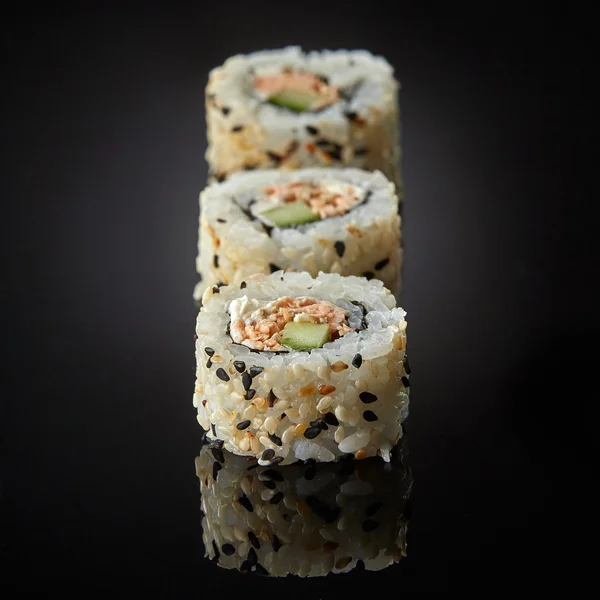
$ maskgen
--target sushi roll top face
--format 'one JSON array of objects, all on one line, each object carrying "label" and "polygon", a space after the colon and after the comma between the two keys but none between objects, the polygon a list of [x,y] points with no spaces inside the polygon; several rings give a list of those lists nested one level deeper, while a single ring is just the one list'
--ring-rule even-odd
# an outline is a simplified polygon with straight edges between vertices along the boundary
[{"label": "sushi roll top face", "polygon": [[351,303],[340,299],[336,304],[304,296],[296,297],[285,296],[270,302],[255,300],[244,296],[232,301],[229,307],[231,319],[230,333],[233,341],[259,351],[282,351],[291,350],[306,351],[318,348],[347,334],[364,328],[365,307],[358,302]]},{"label": "sushi roll top face", "polygon": [[265,186],[259,193],[239,200],[245,213],[252,219],[257,219],[268,227],[277,227],[282,228],[299,226],[333,217],[342,216],[367,200],[370,194],[365,189],[344,181],[332,179],[328,181],[317,181],[306,179],[293,181],[284,181]]},{"label": "sushi roll top face", "polygon": [[297,69],[287,67],[271,69],[261,75],[255,75],[252,80],[252,85],[256,93],[261,100],[296,112],[315,111],[321,110],[339,101],[341,96],[338,88],[329,84],[327,76],[319,75],[303,69]]}]

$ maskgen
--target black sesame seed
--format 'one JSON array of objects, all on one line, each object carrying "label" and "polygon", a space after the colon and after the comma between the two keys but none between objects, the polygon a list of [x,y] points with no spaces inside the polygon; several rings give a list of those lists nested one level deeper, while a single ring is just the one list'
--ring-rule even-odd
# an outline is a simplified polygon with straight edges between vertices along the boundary
[{"label": "black sesame seed", "polygon": [[362,559],[358,559],[354,570],[357,571],[365,571],[366,568],[365,565],[364,561]]},{"label": "black sesame seed", "polygon": [[277,271],[282,270],[281,267],[280,267],[273,263],[269,263],[269,268],[271,273],[273,273]]},{"label": "black sesame seed", "polygon": [[287,416],[285,412],[284,412],[280,415],[280,419],[282,420]]},{"label": "black sesame seed", "polygon": [[237,125],[231,128],[231,132],[235,133],[238,132],[242,131],[244,129],[244,125]]},{"label": "black sesame seed", "polygon": [[367,410],[363,412],[363,417],[366,421],[371,422],[377,421],[378,419],[377,415],[372,411],[368,410]]},{"label": "black sesame seed", "polygon": [[318,419],[315,420],[310,422],[309,425],[312,426],[319,426],[320,422],[320,420]]},{"label": "black sesame seed", "polygon": [[257,537],[255,533],[253,531],[249,531],[248,533],[248,537],[250,542],[256,549],[260,549],[260,542]]},{"label": "black sesame seed", "polygon": [[245,281],[242,281],[240,285],[240,289],[242,289],[246,288],[246,284],[247,285]]},{"label": "black sesame seed", "polygon": [[248,467],[247,468],[246,470],[249,471],[258,467],[259,466],[258,463],[256,463]]},{"label": "black sesame seed", "polygon": [[224,116],[227,116],[230,112],[230,108],[223,106],[222,108],[221,106],[221,111]]},{"label": "black sesame seed", "polygon": [[278,492],[270,499],[270,503],[273,504],[277,504],[283,499],[284,495],[282,492]]},{"label": "black sesame seed", "polygon": [[214,560],[218,560],[220,556],[220,553],[217,545],[215,541],[216,540],[212,540],[212,545],[215,555]]},{"label": "black sesame seed", "polygon": [[245,399],[248,400],[252,400],[256,393],[256,390],[252,389],[250,389],[246,392],[245,397]]},{"label": "black sesame seed", "polygon": [[305,128],[309,135],[318,135],[319,131],[318,129],[312,126],[308,125],[306,125]]},{"label": "black sesame seed", "polygon": [[342,241],[337,241],[334,243],[334,247],[339,257],[343,257],[345,250],[345,243]]},{"label": "black sesame seed", "polygon": [[220,462],[223,463],[225,462],[225,458],[222,449],[214,447],[214,448],[210,449],[215,459]]},{"label": "black sesame seed", "polygon": [[328,430],[329,428],[327,424],[324,420],[323,420],[319,422],[319,426],[320,426],[322,430]]},{"label": "black sesame seed", "polygon": [[221,549],[226,556],[230,556],[234,554],[235,552],[235,548],[232,544],[228,543],[224,543]]},{"label": "black sesame seed", "polygon": [[245,390],[247,391],[249,390],[252,383],[252,379],[249,373],[245,372],[242,376],[242,383]]},{"label": "black sesame seed", "polygon": [[251,378],[253,378],[260,374],[264,369],[262,368],[264,367],[254,366],[249,369],[249,374]]},{"label": "black sesame seed", "polygon": [[220,293],[219,287],[217,286],[213,286],[212,290],[213,294],[217,294]]},{"label": "black sesame seed", "polygon": [[371,272],[365,272],[364,274],[363,272],[363,277],[364,277],[368,280],[370,280],[374,278],[374,274]]},{"label": "black sesame seed", "polygon": [[364,403],[368,404],[377,401],[377,396],[369,392],[364,391],[366,392],[361,392],[359,395],[360,400]]},{"label": "black sesame seed", "polygon": [[366,519],[362,524],[362,528],[364,532],[369,532],[373,531],[378,528],[380,524],[376,521],[370,519]]},{"label": "black sesame seed", "polygon": [[404,369],[407,375],[410,375],[411,373],[411,369],[409,363],[408,358],[405,354],[404,361]]},{"label": "black sesame seed", "polygon": [[257,563],[257,556],[256,551],[254,548],[250,548],[247,558],[248,563],[252,566],[255,566]]},{"label": "black sesame seed", "polygon": [[236,428],[239,430],[243,430],[249,427],[251,423],[251,421],[249,420],[245,420],[241,422],[239,422],[236,426]]},{"label": "black sesame seed", "polygon": [[220,379],[226,382],[230,380],[230,378],[226,371],[222,368],[218,368],[216,372],[216,376]]},{"label": "black sesame seed", "polygon": [[212,366],[212,360],[209,358],[206,363],[206,368],[211,368]]},{"label": "black sesame seed", "polygon": [[244,560],[240,566],[240,572],[244,574],[247,574],[251,572],[251,566],[247,560]]},{"label": "black sesame seed", "polygon": [[262,576],[269,576],[269,572],[261,565],[258,562],[255,566],[255,573]]},{"label": "black sesame seed", "polygon": [[222,223],[226,223],[226,220],[221,218],[217,218],[217,220],[216,218],[217,222]]},{"label": "black sesame seed", "polygon": [[239,504],[244,507],[244,508],[250,512],[253,512],[253,506],[251,502],[248,497],[244,494],[242,494],[238,499]]},{"label": "black sesame seed", "polygon": [[238,373],[242,373],[245,371],[246,367],[245,363],[242,361],[234,361],[233,364]]},{"label": "black sesame seed", "polygon": [[225,181],[226,177],[226,174],[217,174],[216,177],[218,183]]},{"label": "black sesame seed", "polygon": [[263,485],[267,488],[270,489],[274,489],[276,488],[276,484],[274,481],[268,480],[264,480],[266,481],[262,481]]},{"label": "black sesame seed", "polygon": [[345,110],[344,115],[348,120],[353,121],[358,117],[358,113],[357,113],[353,111],[346,111]]},{"label": "black sesame seed", "polygon": [[370,516],[374,515],[377,511],[381,509],[384,503],[380,501],[376,501],[368,506],[365,511],[366,516]]},{"label": "black sesame seed", "polygon": [[[211,442],[208,446],[209,448],[214,449],[220,449],[222,448],[224,444],[224,440],[220,439],[215,439],[215,440]],[[224,460],[220,461],[224,463]]]},{"label": "black sesame seed", "polygon": [[268,469],[264,471],[263,470],[262,475],[268,477],[273,480],[276,481],[283,482],[284,480],[283,476],[277,471],[270,469]]},{"label": "black sesame seed", "polygon": [[360,365],[361,367],[363,361],[362,357],[360,353],[357,353],[352,360],[352,365],[356,368],[360,368]]},{"label": "black sesame seed", "polygon": [[305,430],[304,435],[307,439],[313,439],[317,437],[321,431],[321,427],[319,426],[311,426]]},{"label": "black sesame seed", "polygon": [[338,426],[339,422],[337,418],[333,412],[327,412],[323,417],[323,421],[332,426]]},{"label": "black sesame seed", "polygon": [[380,270],[384,268],[389,262],[389,258],[386,258],[376,263],[375,268],[375,270]]},{"label": "black sesame seed", "polygon": [[279,456],[277,457],[276,457],[271,461],[270,466],[273,466],[278,464],[284,460],[284,457],[280,456]]},{"label": "black sesame seed", "polygon": [[272,459],[275,455],[275,451],[272,449],[266,449],[263,453],[261,457],[262,460],[268,461]]},{"label": "black sesame seed", "polygon": [[213,348],[209,347],[205,347],[204,352],[210,357],[211,357],[215,354],[215,350]]},{"label": "black sesame seed", "polygon": [[273,549],[276,553],[282,547],[282,543],[277,536],[277,535],[273,534],[272,544]]},{"label": "black sesame seed", "polygon": [[213,257],[213,265],[215,269],[219,267],[219,259],[218,255],[215,254]]},{"label": "black sesame seed", "polygon": [[410,386],[410,382],[408,378],[406,376],[402,376],[401,380],[404,386],[407,388]]},{"label": "black sesame seed", "polygon": [[282,446],[282,442],[281,438],[274,434],[268,434],[268,438],[275,444],[279,446]]},{"label": "black sesame seed", "polygon": [[211,424],[211,428],[213,435],[214,436],[216,437],[217,436],[216,429],[214,424]]},{"label": "black sesame seed", "polygon": [[213,470],[212,472],[213,480],[217,481],[218,472],[221,470],[222,466],[219,462],[214,462],[213,465]]},{"label": "black sesame seed", "polygon": [[277,398],[273,392],[273,390],[270,390],[267,397],[268,406],[271,407],[274,405]]},{"label": "black sesame seed", "polygon": [[274,162],[278,163],[281,162],[282,158],[279,154],[276,153],[271,151],[267,151],[266,153],[269,159],[270,159]]}]

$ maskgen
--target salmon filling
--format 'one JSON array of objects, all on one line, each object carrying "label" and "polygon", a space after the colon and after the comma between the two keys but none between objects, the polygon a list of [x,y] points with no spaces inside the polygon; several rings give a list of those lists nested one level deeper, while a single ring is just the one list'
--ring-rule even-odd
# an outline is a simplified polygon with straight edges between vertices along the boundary
[{"label": "salmon filling", "polygon": [[[280,74],[256,76],[253,81],[253,85],[256,92],[265,99],[280,105],[289,107],[298,112],[320,110],[337,102],[341,98],[337,87],[330,85],[313,73],[305,71],[296,71],[292,69],[285,69]],[[290,99],[289,105],[285,102],[286,97]],[[277,98],[283,99],[280,103]]]},{"label": "salmon filling", "polygon": [[288,349],[280,344],[285,325],[290,322],[303,323],[328,324],[332,341],[348,333],[355,331],[347,322],[348,311],[326,301],[317,300],[307,297],[300,297],[294,298],[286,296],[268,303],[243,297],[232,301],[229,308],[231,318],[230,335],[234,342],[256,350],[280,351]]},{"label": "salmon filling", "polygon": [[349,184],[338,183],[320,184],[309,182],[300,182],[284,182],[269,186],[264,189],[266,199],[270,205],[281,205],[293,203],[299,201],[307,205],[313,213],[321,219],[345,214],[363,199],[364,193],[358,188]]}]

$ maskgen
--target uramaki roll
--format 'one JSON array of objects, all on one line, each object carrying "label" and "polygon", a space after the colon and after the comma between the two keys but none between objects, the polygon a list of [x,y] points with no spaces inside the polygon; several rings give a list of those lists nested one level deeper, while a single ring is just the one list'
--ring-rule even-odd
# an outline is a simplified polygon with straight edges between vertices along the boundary
[{"label": "uramaki roll", "polygon": [[198,254],[196,266],[201,278],[194,295],[198,300],[207,287],[226,284],[238,284],[254,273],[268,273],[281,269],[287,271],[307,271],[314,277],[321,271],[379,279],[398,296],[400,289],[402,257],[401,236],[401,219],[398,213],[398,200],[394,186],[382,173],[346,168],[322,168],[283,172],[274,169],[235,174],[226,182],[209,185],[201,194]]},{"label": "uramaki roll", "polygon": [[198,411],[198,421],[212,439],[223,440],[225,448],[233,453],[253,457],[264,465],[311,459],[321,462],[330,462],[350,453],[358,459],[379,455],[389,462],[390,450],[402,435],[401,423],[408,415],[409,366],[406,357],[406,312],[396,307],[393,295],[377,280],[320,273],[314,280],[308,273],[278,273],[260,275],[236,285],[210,288],[204,293],[196,327],[196,383],[193,402]]},{"label": "uramaki roll", "polygon": [[303,167],[347,166],[380,171],[400,186],[400,169],[398,85],[389,62],[364,50],[341,50],[304,53],[298,46],[231,57],[221,66],[211,70],[206,91],[206,116],[208,135],[206,158],[214,178],[221,181],[237,171],[260,168],[296,169]]}]

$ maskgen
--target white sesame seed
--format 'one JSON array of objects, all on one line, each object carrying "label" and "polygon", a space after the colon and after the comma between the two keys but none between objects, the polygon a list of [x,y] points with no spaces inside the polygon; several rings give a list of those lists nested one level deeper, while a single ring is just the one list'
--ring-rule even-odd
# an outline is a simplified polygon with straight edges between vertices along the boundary
[{"label": "white sesame seed", "polygon": [[246,408],[245,409],[242,414],[242,420],[252,420],[253,418],[256,414],[257,410],[255,406],[251,405]]},{"label": "white sesame seed", "polygon": [[324,397],[318,402],[317,406],[317,410],[323,413],[327,411],[327,410],[331,405],[333,401],[333,397],[329,395]]},{"label": "white sesame seed", "polygon": [[289,443],[294,439],[294,435],[295,427],[294,425],[288,427],[285,431],[282,436],[282,441],[285,445]]},{"label": "white sesame seed", "polygon": [[341,406],[336,407],[335,411],[335,415],[340,422],[344,422],[348,420],[348,413],[347,409],[343,406],[339,405]]},{"label": "white sesame seed", "polygon": [[336,430],[334,434],[334,438],[335,442],[339,444],[344,438],[345,436],[345,432],[344,427],[340,425],[340,426],[336,428]]},{"label": "white sesame seed", "polygon": [[264,425],[265,429],[270,433],[274,433],[276,431],[278,424],[278,420],[276,417],[270,416],[265,420]]},{"label": "white sesame seed", "polygon": [[324,379],[328,379],[330,371],[330,369],[326,366],[321,366],[317,368],[317,374],[319,378]]}]

